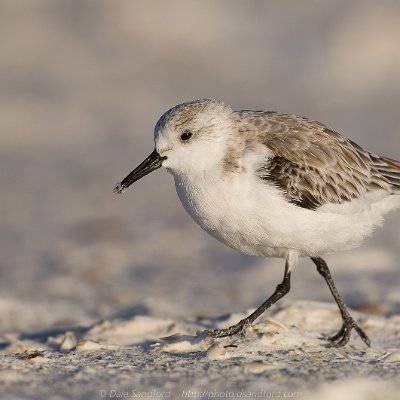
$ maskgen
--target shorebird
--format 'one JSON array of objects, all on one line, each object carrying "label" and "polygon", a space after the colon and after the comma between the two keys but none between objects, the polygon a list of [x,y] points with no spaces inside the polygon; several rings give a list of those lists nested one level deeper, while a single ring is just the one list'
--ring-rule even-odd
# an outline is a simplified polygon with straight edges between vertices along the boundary
[{"label": "shorebird", "polygon": [[155,150],[114,189],[114,193],[122,193],[134,182],[162,166],[173,175],[177,193],[184,207],[197,224],[216,239],[241,252],[255,256],[278,257],[285,259],[284,277],[272,295],[248,317],[225,329],[207,330],[205,334],[215,337],[224,337],[244,332],[263,312],[289,292],[291,272],[299,257],[309,257],[325,280],[336,302],[342,316],[342,326],[336,334],[327,338],[327,345],[340,347],[347,343],[353,329],[369,347],[371,340],[350,314],[339,294],[323,255],[356,247],[382,223],[384,215],[400,206],[400,162],[368,152],[355,143],[319,122],[295,115],[272,111],[237,111],[217,100],[203,99],[177,105],[162,115],[154,129]]}]

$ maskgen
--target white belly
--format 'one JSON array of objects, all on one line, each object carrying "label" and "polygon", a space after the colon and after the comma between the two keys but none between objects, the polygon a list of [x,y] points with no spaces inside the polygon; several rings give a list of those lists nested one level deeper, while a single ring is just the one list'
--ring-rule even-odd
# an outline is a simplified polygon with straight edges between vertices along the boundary
[{"label": "white belly", "polygon": [[218,181],[205,177],[197,180],[186,181],[176,176],[175,181],[177,193],[185,209],[204,230],[228,246],[247,254],[261,256],[285,257],[289,250],[295,251],[301,256],[315,256],[337,251],[350,249],[360,244],[364,236],[370,234],[375,226],[381,223],[382,209],[369,205],[364,209],[360,207],[360,212],[345,213],[317,211],[308,210],[288,203],[277,189],[246,174],[231,174]]}]

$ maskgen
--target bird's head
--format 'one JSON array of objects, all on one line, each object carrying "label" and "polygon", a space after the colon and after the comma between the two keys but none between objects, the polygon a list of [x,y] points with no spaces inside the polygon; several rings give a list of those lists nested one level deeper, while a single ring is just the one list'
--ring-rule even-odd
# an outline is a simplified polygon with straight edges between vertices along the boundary
[{"label": "bird's head", "polygon": [[205,99],[177,105],[163,114],[155,126],[154,132],[155,150],[114,189],[115,193],[121,193],[133,183],[161,166],[167,168],[173,175],[182,176],[189,174],[194,175],[208,173],[221,167],[226,150],[226,145],[231,135],[233,118],[233,110],[220,101]]}]

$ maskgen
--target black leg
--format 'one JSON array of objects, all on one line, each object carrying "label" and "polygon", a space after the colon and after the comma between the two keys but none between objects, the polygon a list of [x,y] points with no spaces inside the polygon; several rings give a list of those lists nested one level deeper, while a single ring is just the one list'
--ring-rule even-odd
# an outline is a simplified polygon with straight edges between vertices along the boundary
[{"label": "black leg", "polygon": [[325,280],[339,308],[342,317],[343,323],[341,328],[338,333],[327,339],[331,342],[330,346],[336,347],[340,347],[345,345],[349,341],[351,332],[354,329],[365,343],[370,347],[370,340],[366,334],[358,325],[351,316],[347,308],[341,299],[333,280],[326,262],[322,258],[318,257],[311,257],[311,260],[315,263],[317,270],[320,274]]},{"label": "black leg", "polygon": [[247,317],[236,324],[226,329],[208,330],[204,332],[207,335],[214,337],[221,337],[230,336],[242,332],[250,325],[263,313],[272,305],[287,294],[290,290],[290,279],[292,263],[292,259],[289,255],[286,260],[284,277],[281,283],[277,285],[275,292],[259,307],[251,314]]}]

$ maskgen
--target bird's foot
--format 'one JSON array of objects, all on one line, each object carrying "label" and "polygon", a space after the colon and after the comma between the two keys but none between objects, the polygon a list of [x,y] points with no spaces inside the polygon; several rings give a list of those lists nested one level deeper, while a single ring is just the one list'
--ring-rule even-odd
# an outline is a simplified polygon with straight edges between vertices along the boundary
[{"label": "bird's foot", "polygon": [[369,338],[360,326],[355,322],[353,318],[349,316],[344,319],[343,324],[340,330],[334,335],[324,339],[328,340],[327,347],[341,347],[345,346],[348,342],[350,338],[351,332],[354,329],[366,345],[370,347],[371,343]]},{"label": "bird's foot", "polygon": [[250,323],[247,319],[243,319],[245,320],[242,320],[236,324],[224,329],[206,330],[204,332],[205,335],[210,336],[216,338],[231,336],[236,334],[240,334],[244,336],[245,330]]}]

